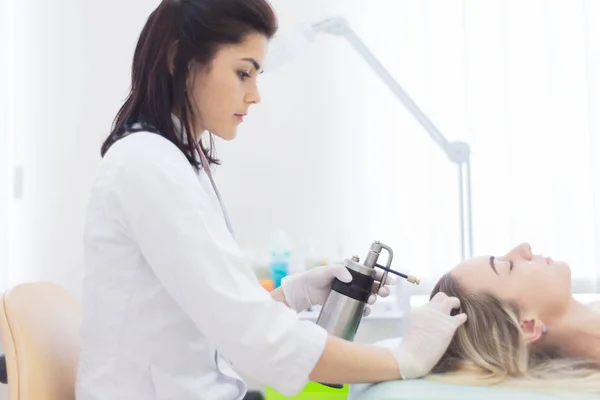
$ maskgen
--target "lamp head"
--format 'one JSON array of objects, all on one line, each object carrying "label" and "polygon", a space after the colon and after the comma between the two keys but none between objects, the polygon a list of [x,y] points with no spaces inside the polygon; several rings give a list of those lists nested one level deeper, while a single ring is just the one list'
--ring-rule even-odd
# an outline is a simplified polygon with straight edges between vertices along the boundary
[{"label": "lamp head", "polygon": [[344,17],[333,17],[308,25],[302,25],[285,33],[275,36],[271,41],[268,54],[265,61],[265,68],[270,69],[277,68],[282,65],[293,60],[297,54],[314,41],[316,35],[320,32],[336,35],[344,35],[349,29],[349,25]]},{"label": "lamp head", "polygon": [[323,32],[328,33],[334,35],[342,35],[346,34],[349,30],[349,25],[346,19],[338,16],[325,19],[319,22],[315,23],[311,25],[312,30],[316,32]]},{"label": "lamp head", "polygon": [[277,35],[271,39],[267,56],[265,60],[265,70],[271,70],[276,69],[287,63],[293,61],[297,54],[303,51],[305,47],[308,47],[315,37],[317,33],[309,26],[303,25]]}]

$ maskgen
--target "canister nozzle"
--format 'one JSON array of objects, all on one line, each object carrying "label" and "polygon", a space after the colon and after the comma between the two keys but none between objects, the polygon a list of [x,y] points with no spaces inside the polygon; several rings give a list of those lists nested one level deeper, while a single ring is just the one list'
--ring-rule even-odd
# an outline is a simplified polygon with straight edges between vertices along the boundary
[{"label": "canister nozzle", "polygon": [[[407,275],[391,269],[391,265],[393,257],[393,253],[392,249],[388,246],[384,244],[379,241],[374,241],[371,246],[370,250],[366,258],[364,265],[369,268],[373,268],[377,267],[383,269],[384,271],[380,284],[379,289],[383,286],[387,278],[387,274],[391,273],[401,277],[407,280],[408,282],[419,285],[420,283],[420,279],[411,275]],[[382,265],[377,262],[382,250],[386,250],[389,255],[387,262],[385,266]]]},{"label": "canister nozzle", "polygon": [[380,268],[387,271],[388,272],[401,277],[405,279],[409,282],[418,285],[420,284],[420,278],[415,277],[415,276],[404,274],[402,273],[386,267],[376,263],[375,267]]}]

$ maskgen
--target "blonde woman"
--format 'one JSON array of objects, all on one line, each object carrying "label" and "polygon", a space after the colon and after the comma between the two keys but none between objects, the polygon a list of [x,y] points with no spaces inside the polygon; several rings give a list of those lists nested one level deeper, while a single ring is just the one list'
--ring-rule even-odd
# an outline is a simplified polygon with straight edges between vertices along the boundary
[{"label": "blonde woman", "polygon": [[444,382],[473,385],[497,385],[544,392],[600,395],[600,310],[596,307],[579,302],[572,296],[570,267],[567,263],[532,253],[530,245],[525,242],[502,256],[482,256],[462,262],[439,280],[431,295],[442,292],[460,299],[460,311],[468,316],[467,322],[458,329],[447,350],[434,368],[428,379]]}]

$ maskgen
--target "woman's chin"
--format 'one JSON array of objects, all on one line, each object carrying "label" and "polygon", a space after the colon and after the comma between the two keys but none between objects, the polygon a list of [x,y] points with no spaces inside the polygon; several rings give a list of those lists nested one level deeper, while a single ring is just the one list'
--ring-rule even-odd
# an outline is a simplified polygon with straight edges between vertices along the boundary
[{"label": "woman's chin", "polygon": [[553,266],[557,269],[563,274],[563,278],[569,280],[570,282],[571,276],[571,271],[570,267],[568,263],[564,261],[557,261],[553,263]]},{"label": "woman's chin", "polygon": [[217,131],[213,132],[214,135],[225,141],[230,141],[236,138],[237,134],[237,130],[233,129],[234,130],[227,130]]}]

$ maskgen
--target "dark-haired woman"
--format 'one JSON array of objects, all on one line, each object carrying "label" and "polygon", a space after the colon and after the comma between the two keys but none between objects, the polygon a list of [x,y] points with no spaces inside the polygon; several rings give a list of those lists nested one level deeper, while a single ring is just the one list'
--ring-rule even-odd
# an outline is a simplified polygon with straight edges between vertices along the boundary
[{"label": "dark-haired woman", "polygon": [[[457,306],[456,300],[441,295],[410,315],[403,344],[391,350],[356,344],[332,336],[314,323],[299,320],[297,312],[325,301],[335,278],[350,282],[349,272],[342,266],[324,266],[284,279],[281,287],[271,293],[263,289],[245,262],[211,176],[210,165],[218,162],[212,154],[212,134],[230,141],[252,105],[260,103],[256,77],[261,74],[269,40],[277,30],[276,15],[265,0],[164,0],[148,19],[137,44],[133,60],[131,92],[116,117],[112,131],[101,148],[103,158],[90,197],[84,232],[85,267],[83,286],[82,346],[76,387],[78,400],[243,399],[247,386],[237,373],[243,373],[290,396],[300,391],[309,380],[332,383],[372,382],[402,378],[409,379],[425,375],[442,355],[458,325],[464,322],[464,316],[450,317],[450,309]],[[381,296],[390,293],[384,285]]]}]

